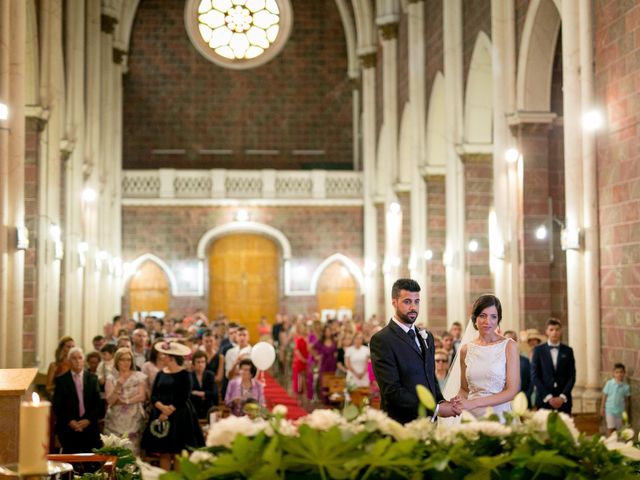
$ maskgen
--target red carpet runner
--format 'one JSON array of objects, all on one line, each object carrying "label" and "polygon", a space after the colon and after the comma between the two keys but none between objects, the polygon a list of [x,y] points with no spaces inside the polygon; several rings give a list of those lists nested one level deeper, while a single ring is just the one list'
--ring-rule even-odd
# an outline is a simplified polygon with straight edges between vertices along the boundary
[{"label": "red carpet runner", "polygon": [[265,372],[264,376],[266,383],[264,391],[267,407],[271,410],[275,405],[280,404],[285,405],[288,409],[287,418],[293,420],[294,420],[306,415],[307,413],[287,392],[269,373]]}]

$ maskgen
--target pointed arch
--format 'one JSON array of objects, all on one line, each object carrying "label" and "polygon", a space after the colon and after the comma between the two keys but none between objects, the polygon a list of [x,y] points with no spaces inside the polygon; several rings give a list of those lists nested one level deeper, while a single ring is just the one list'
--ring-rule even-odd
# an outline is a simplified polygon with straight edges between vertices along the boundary
[{"label": "pointed arch", "polygon": [[341,263],[350,273],[356,281],[361,295],[364,290],[364,278],[361,269],[348,257],[340,253],[335,253],[324,260],[315,270],[311,277],[310,290],[312,294],[317,294],[317,290],[318,282],[322,274],[329,266],[335,262]]},{"label": "pointed arch", "polygon": [[358,78],[360,69],[359,63],[356,51],[356,31],[353,17],[347,4],[347,0],[335,0],[341,19],[346,41],[348,64],[348,74],[349,78]]},{"label": "pointed arch", "polygon": [[473,52],[469,71],[467,79],[465,99],[465,113],[464,117],[465,125],[465,142],[472,144],[491,144],[493,140],[492,135],[493,111],[493,89],[492,78],[491,41],[485,32],[480,31],[477,37]]},{"label": "pointed arch", "polygon": [[553,0],[532,0],[528,9],[523,30],[518,59],[518,67],[516,89],[516,103],[518,111],[545,112],[550,112],[552,71],[557,42],[561,24],[560,14]]},{"label": "pointed arch", "polygon": [[446,113],[444,75],[439,71],[433,83],[430,97],[427,117],[426,148],[426,156],[427,166],[437,166],[442,167],[446,165],[447,147],[446,132],[445,130],[446,126],[444,121]]},{"label": "pointed arch", "polygon": [[374,19],[373,8],[370,0],[352,0],[352,4],[354,12],[357,37],[357,50],[358,56],[376,51],[377,39],[377,32]]},{"label": "pointed arch", "polygon": [[138,257],[132,262],[130,271],[125,273],[123,281],[123,284],[127,284],[130,279],[135,273],[141,265],[148,261],[155,263],[166,275],[170,286],[170,294],[175,296],[178,290],[177,286],[178,284],[174,273],[167,263],[159,257],[149,252]]}]

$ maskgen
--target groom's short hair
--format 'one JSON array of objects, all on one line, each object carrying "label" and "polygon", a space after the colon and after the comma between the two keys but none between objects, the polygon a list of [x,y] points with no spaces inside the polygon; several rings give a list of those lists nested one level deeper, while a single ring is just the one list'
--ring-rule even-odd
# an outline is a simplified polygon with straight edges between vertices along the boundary
[{"label": "groom's short hair", "polygon": [[392,299],[399,298],[401,290],[412,292],[420,292],[421,289],[419,285],[415,280],[407,278],[402,278],[397,280],[396,280],[392,287],[391,295],[392,293]]}]

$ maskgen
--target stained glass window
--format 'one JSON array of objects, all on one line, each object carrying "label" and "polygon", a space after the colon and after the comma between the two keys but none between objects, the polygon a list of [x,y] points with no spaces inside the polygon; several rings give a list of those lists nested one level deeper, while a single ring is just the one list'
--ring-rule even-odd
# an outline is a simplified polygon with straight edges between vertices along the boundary
[{"label": "stained glass window", "polygon": [[[291,28],[291,8],[288,0],[192,0],[187,3],[185,18],[189,35],[200,52],[216,63],[233,68],[246,68],[264,63],[276,55],[285,42]],[[259,58],[259,62],[251,61]]]}]

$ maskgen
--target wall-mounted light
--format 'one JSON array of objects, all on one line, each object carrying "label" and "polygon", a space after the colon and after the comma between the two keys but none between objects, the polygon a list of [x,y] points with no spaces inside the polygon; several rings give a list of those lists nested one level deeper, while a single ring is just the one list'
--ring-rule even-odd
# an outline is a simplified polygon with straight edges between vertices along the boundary
[{"label": "wall-mounted light", "polygon": [[79,242],[77,246],[78,258],[78,262],[80,267],[83,268],[86,266],[86,260],[88,249],[88,243],[86,242]]},{"label": "wall-mounted light", "polygon": [[95,258],[96,272],[100,272],[102,268],[102,264],[107,262],[109,258],[109,254],[105,251],[98,251],[96,254]]},{"label": "wall-mounted light", "polygon": [[97,193],[95,189],[90,187],[85,187],[82,191],[82,198],[83,202],[87,203],[91,203],[96,201],[97,197]]},{"label": "wall-mounted light", "polygon": [[541,225],[536,229],[535,234],[536,239],[540,240],[544,240],[547,238],[548,234],[548,230],[546,226],[547,225]]},{"label": "wall-mounted light", "polygon": [[391,202],[389,205],[388,209],[390,213],[395,214],[399,214],[401,211],[401,205],[397,202]]},{"label": "wall-mounted light", "polygon": [[8,106],[4,103],[0,102],[0,120],[7,120],[9,116],[9,111]]},{"label": "wall-mounted light", "polygon": [[21,250],[27,250],[29,247],[29,230],[24,226],[16,227],[16,249]]},{"label": "wall-mounted light", "polygon": [[237,211],[235,217],[236,221],[241,222],[245,222],[249,220],[250,216],[248,211],[243,209]]},{"label": "wall-mounted light", "polygon": [[581,232],[579,228],[564,228],[561,232],[561,247],[563,251],[570,250],[579,250],[581,247]]},{"label": "wall-mounted light", "polygon": [[427,249],[424,253],[424,259],[428,261],[430,261],[432,260],[434,255],[432,250],[431,249]]},{"label": "wall-mounted light", "polygon": [[582,125],[584,130],[589,132],[593,132],[600,129],[604,125],[604,120],[600,110],[594,109],[584,113],[582,117]]},{"label": "wall-mounted light", "polygon": [[512,147],[506,150],[504,156],[505,154],[505,160],[509,163],[515,163],[519,160],[520,156],[520,151],[519,153],[518,149]]},{"label": "wall-mounted light", "polygon": [[453,266],[453,255],[449,250],[445,250],[443,253],[442,261],[445,266],[449,267]]},{"label": "wall-mounted light", "polygon": [[473,239],[469,241],[468,246],[468,250],[471,252],[477,252],[479,249],[479,243],[477,240]]}]

